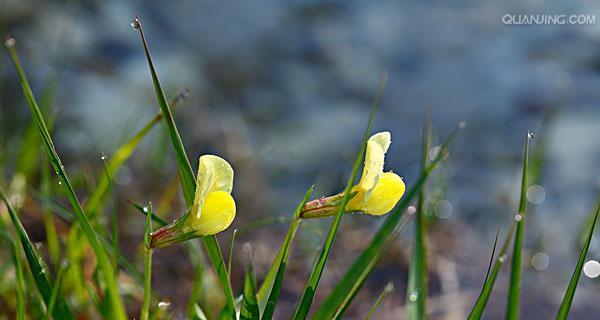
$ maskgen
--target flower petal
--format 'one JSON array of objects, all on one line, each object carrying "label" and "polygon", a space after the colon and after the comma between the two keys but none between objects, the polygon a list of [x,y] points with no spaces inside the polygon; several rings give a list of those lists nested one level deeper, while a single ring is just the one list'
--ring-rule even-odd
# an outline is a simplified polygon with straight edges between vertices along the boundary
[{"label": "flower petal", "polygon": [[202,208],[202,214],[199,219],[192,217],[191,228],[201,235],[212,235],[220,232],[228,228],[234,220],[236,212],[236,206],[233,198],[227,191],[215,191],[207,193]]},{"label": "flower petal", "polygon": [[363,193],[363,201],[366,202],[377,185],[380,178],[383,172],[385,154],[387,151],[391,142],[391,136],[389,132],[385,131],[376,134],[370,137],[367,143],[364,166],[360,181],[358,185],[359,189],[359,193]]},{"label": "flower petal", "polygon": [[387,213],[392,210],[405,192],[405,185],[401,177],[392,172],[387,172],[382,174],[376,186],[372,191],[370,196],[365,200],[364,198],[360,193],[348,203],[347,208],[348,211],[361,211],[368,214],[375,215],[382,215]]},{"label": "flower petal", "polygon": [[191,213],[196,215],[196,218],[200,218],[205,198],[210,192],[219,191],[223,191],[227,193],[231,193],[233,186],[233,179],[234,173],[230,164],[225,160],[217,156],[211,155],[204,155],[199,158],[199,164],[194,202],[192,206]]}]

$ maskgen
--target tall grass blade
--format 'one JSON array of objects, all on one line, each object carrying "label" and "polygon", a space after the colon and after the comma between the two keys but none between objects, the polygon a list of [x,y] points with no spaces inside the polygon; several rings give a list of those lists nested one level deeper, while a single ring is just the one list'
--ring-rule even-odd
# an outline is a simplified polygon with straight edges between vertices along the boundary
[{"label": "tall grass blade", "polygon": [[573,273],[556,317],[557,320],[566,320],[568,316],[575,293],[578,283],[584,264],[586,256],[589,250],[590,245],[592,240],[594,231],[600,212],[600,198],[599,196],[598,206],[595,213],[593,222],[591,225],[585,242],[578,259],[577,264]]},{"label": "tall grass blade", "polygon": [[253,266],[251,257],[248,260],[248,265],[245,277],[244,284],[244,290],[242,302],[240,312],[240,320],[252,320],[259,319],[259,310],[256,295],[256,284]]},{"label": "tall grass blade", "polygon": [[15,271],[16,291],[16,320],[25,320],[25,311],[26,307],[25,302],[25,283],[23,269],[21,252],[14,241],[12,239],[4,230],[3,228],[0,228],[0,236],[4,238],[7,243],[13,259],[13,263]]},{"label": "tall grass blade", "polygon": [[324,245],[321,251],[318,259],[306,285],[298,307],[294,316],[294,320],[302,320],[306,319],[313,301],[314,296],[321,277],[338,229],[346,206],[350,199],[351,190],[357,177],[359,169],[363,160],[367,142],[372,130],[373,123],[387,79],[387,73],[383,73],[380,79],[376,96],[371,107],[371,111],[367,125],[363,135],[361,146],[355,159],[352,172],[344,191],[344,195],[340,203],[338,211],[331,225]]},{"label": "tall grass blade", "polygon": [[[196,183],[193,172],[171,112],[168,106],[151,57],[140,19],[137,15],[133,25],[139,32],[152,77],[156,95],[168,129],[172,144],[175,150],[184,197],[188,206],[192,206],[195,193]],[[235,303],[229,277],[218,242],[215,236],[207,236],[202,238],[208,254],[216,272],[223,290],[228,308],[229,308],[233,317],[235,313]]]},{"label": "tall grass blade", "polygon": [[[0,187],[0,197],[7,207],[10,218],[14,226],[18,238],[25,253],[25,256],[31,271],[38,290],[47,307],[51,299],[52,291],[51,280],[48,274],[47,267],[43,265],[43,260],[33,244],[30,240],[27,233],[22,224],[16,212],[9,201],[2,187]],[[74,316],[62,296],[58,296],[56,304],[56,307],[53,314],[57,319],[74,319]]]},{"label": "tall grass blade", "polygon": [[526,195],[527,177],[526,178],[527,169],[529,142],[532,136],[528,134],[525,149],[523,175],[521,181],[521,185],[519,211],[512,222],[508,232],[501,248],[499,254],[492,267],[488,272],[481,291],[473,307],[470,312],[468,319],[471,320],[481,319],[490,296],[501,266],[507,259],[506,253],[515,232],[518,221],[519,223],[523,218],[522,212],[524,212],[526,203],[524,197]]},{"label": "tall grass blade", "polygon": [[514,231],[514,222],[511,226],[511,230],[507,236],[507,240],[504,245],[500,253],[500,257],[503,257],[501,262],[499,258],[494,265],[494,259],[498,241],[499,233],[500,228],[498,227],[490,259],[483,286],[479,296],[476,302],[469,315],[468,319],[471,320],[477,319],[481,319],[484,310],[495,281],[500,265],[505,259],[504,254],[508,246],[508,242],[512,237],[512,231]]},{"label": "tall grass blade", "polygon": [[[157,114],[147,123],[129,140],[120,146],[118,148],[108,161],[106,171],[109,172],[101,177],[96,187],[92,192],[86,204],[86,212],[92,213],[96,212],[105,196],[110,185],[109,179],[113,178],[122,166],[130,157],[142,140],[163,118],[162,112]],[[174,109],[179,102],[188,96],[189,92],[187,90],[183,90],[169,102],[170,109]]]},{"label": "tall grass blade", "polygon": [[[44,226],[46,234],[46,240],[48,248],[48,253],[51,261],[53,265],[58,264],[60,252],[59,241],[54,219],[54,215],[45,207],[42,208],[43,214],[43,218]],[[49,195],[51,194],[50,170],[49,165],[47,161],[43,161],[41,171],[41,189],[42,193]]]},{"label": "tall grass blade", "polygon": [[384,288],[372,307],[369,311],[367,315],[365,316],[365,320],[371,320],[379,307],[393,290],[394,288],[393,283],[389,282]]},{"label": "tall grass blade", "polygon": [[[270,320],[273,316],[275,308],[281,289],[283,282],[292,241],[295,236],[300,220],[299,216],[302,209],[310,197],[314,189],[314,185],[308,189],[303,198],[297,207],[293,215],[291,223],[288,232],[280,250],[281,254],[275,260],[271,268],[271,269],[276,270],[275,276],[271,282],[269,277],[263,282],[268,285],[265,288],[265,297],[267,289],[270,292],[261,320]],[[259,305],[260,303],[260,295],[259,297]]]},{"label": "tall grass blade", "polygon": [[458,128],[453,131],[443,143],[437,156],[421,173],[419,177],[412,187],[407,191],[394,210],[386,215],[387,217],[374,236],[369,244],[362,253],[351,266],[326,299],[320,306],[314,314],[313,319],[333,319],[341,317],[346,309],[352,301],[368,277],[373,271],[381,259],[385,254],[391,245],[398,237],[407,219],[402,219],[405,211],[420,189],[427,179],[432,170],[436,167],[447,154],[449,147],[460,130],[465,126],[462,122]]},{"label": "tall grass blade", "polygon": [[152,226],[152,204],[150,203],[145,210],[147,214],[145,230],[144,237],[144,249],[145,253],[144,266],[144,292],[140,318],[142,320],[148,320],[149,318],[150,303],[151,297],[151,282],[152,260],[152,256],[153,250],[150,245],[151,240]]},{"label": "tall grass blade", "polygon": [[527,181],[529,153],[530,142],[534,134],[528,132],[526,137],[522,179],[521,182],[521,189],[518,213],[515,218],[516,220],[516,230],[512,256],[508,300],[506,318],[512,320],[519,318],[519,313],[521,290],[522,266],[522,257],[523,243],[527,202],[526,195],[528,183]]},{"label": "tall grass blade", "polygon": [[118,272],[118,263],[120,254],[119,241],[119,223],[117,211],[116,200],[113,186],[112,179],[109,173],[106,158],[103,154],[102,159],[104,170],[104,176],[108,182],[108,190],[111,196],[111,210],[112,210],[110,218],[111,224],[111,239],[113,252],[114,268]]},{"label": "tall grass blade", "polygon": [[[21,81],[21,85],[33,118],[41,135],[50,161],[68,197],[83,231],[96,256],[100,270],[101,270],[105,279],[106,287],[112,308],[113,315],[115,319],[125,319],[125,309],[117,287],[117,283],[109,256],[104,249],[90,223],[86,214],[83,210],[79,201],[67,176],[63,165],[56,151],[52,140],[49,134],[45,123],[30,86],[21,65],[13,44],[8,47],[12,59],[19,75]],[[57,310],[64,310],[63,302],[62,304],[57,305]]]},{"label": "tall grass blade", "polygon": [[234,229],[232,233],[232,237],[230,241],[230,244],[228,258],[228,266],[227,268],[228,274],[231,274],[232,266],[233,254],[236,236],[238,231],[237,229]]},{"label": "tall grass blade", "polygon": [[60,268],[53,288],[51,297],[46,313],[45,319],[48,320],[52,319],[52,314],[55,307],[56,301],[57,299],[62,286],[63,279],[65,271],[66,271],[67,265],[65,262]]},{"label": "tall grass blade", "polygon": [[[416,220],[415,237],[411,262],[409,276],[405,306],[406,310],[406,318],[409,320],[426,318],[426,305],[428,286],[428,265],[427,256],[428,252],[427,243],[427,230],[428,218],[425,211],[425,185],[422,185],[419,191],[416,210]],[[428,114],[423,125],[422,144],[421,171],[427,168],[431,130],[431,124]]]}]

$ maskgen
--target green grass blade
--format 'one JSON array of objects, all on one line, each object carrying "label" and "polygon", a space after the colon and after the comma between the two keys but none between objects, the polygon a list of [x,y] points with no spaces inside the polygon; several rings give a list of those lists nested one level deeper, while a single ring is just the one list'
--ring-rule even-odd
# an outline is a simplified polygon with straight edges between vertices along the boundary
[{"label": "green grass blade", "polygon": [[361,146],[355,159],[352,172],[344,191],[344,195],[340,203],[339,208],[329,230],[325,243],[321,251],[318,259],[306,285],[298,307],[294,316],[294,320],[302,320],[306,319],[313,301],[313,299],[331,249],[344,212],[346,205],[350,199],[351,190],[357,177],[359,169],[363,160],[367,142],[372,130],[373,123],[387,79],[387,73],[383,73],[380,80],[377,93],[372,105],[369,119],[362,140]]},{"label": "green grass blade", "polygon": [[194,311],[190,318],[193,320],[208,320],[208,319],[204,312],[198,304],[194,304]]},{"label": "green grass blade", "polygon": [[[185,199],[188,206],[192,205],[195,193],[196,183],[193,172],[171,112],[167,104],[166,99],[153,64],[140,19],[137,16],[132,24],[139,32],[153,81],[156,95],[168,129],[172,144],[175,150],[176,158],[179,170],[181,182]],[[215,236],[207,236],[202,238],[208,254],[216,272],[225,296],[227,306],[231,310],[232,317],[235,316],[235,303],[229,277],[218,242]]]},{"label": "green grass blade", "polygon": [[593,222],[590,227],[590,229],[585,242],[578,259],[577,264],[573,273],[556,317],[557,320],[566,320],[568,316],[575,293],[582,270],[584,265],[585,259],[589,249],[593,236],[594,231],[600,212],[600,199],[595,213]]},{"label": "green grass blade", "polygon": [[517,216],[516,217],[516,231],[512,257],[508,299],[506,319],[514,320],[519,318],[519,313],[521,289],[522,267],[522,254],[524,233],[526,212],[526,195],[528,183],[527,181],[530,139],[531,141],[533,134],[528,132],[526,137],[522,179],[521,184],[520,202]]},{"label": "green grass blade", "polygon": [[490,260],[482,289],[478,298],[468,317],[469,320],[481,319],[486,305],[490,295],[501,264],[506,260],[505,253],[507,249],[514,230],[515,223],[513,222],[503,246],[500,252],[499,257],[494,264],[495,253],[497,246],[500,227],[498,228],[494,243]]},{"label": "green grass blade", "polygon": [[442,145],[439,153],[426,169],[422,171],[419,177],[412,187],[407,191],[394,210],[386,215],[388,216],[376,233],[367,247],[351,266],[326,299],[320,306],[314,314],[313,319],[334,319],[340,317],[352,301],[368,277],[373,271],[380,260],[397,237],[404,226],[406,219],[402,219],[405,211],[420,189],[427,179],[430,173],[441,161],[447,155],[449,147],[460,130],[465,126],[462,122],[457,129],[452,132]]},{"label": "green grass blade", "polygon": [[[3,190],[0,186],[0,197],[7,207],[10,218],[14,226],[18,238],[25,253],[25,256],[31,271],[38,290],[47,307],[48,306],[51,298],[52,291],[51,280],[48,274],[47,267],[43,265],[43,260],[42,258],[35,248],[33,244],[29,239],[28,235],[21,222],[16,212],[10,203]],[[54,316],[58,319],[74,319],[74,316],[62,296],[59,296],[56,303],[56,307],[54,311]]]},{"label": "green grass blade", "polygon": [[119,241],[119,222],[118,218],[116,202],[112,180],[112,179],[109,173],[106,158],[103,154],[102,159],[104,170],[104,176],[108,182],[108,190],[111,196],[111,210],[112,210],[110,219],[111,223],[111,240],[113,252],[114,267],[113,268],[118,271],[118,263],[120,254]]},{"label": "green grass blade", "polygon": [[[129,140],[120,146],[108,161],[106,165],[108,173],[101,177],[96,187],[92,192],[86,204],[86,212],[91,213],[96,212],[105,196],[110,185],[109,179],[113,178],[121,167],[127,161],[143,139],[163,118],[162,112],[160,112],[152,119]],[[172,109],[189,94],[187,90],[183,90],[174,98],[170,101],[169,106]]]},{"label": "green grass blade", "polygon": [[[42,208],[43,214],[43,218],[44,226],[46,234],[46,240],[48,248],[48,253],[51,261],[53,265],[58,264],[60,252],[59,241],[53,214],[45,207]],[[50,195],[51,191],[50,180],[50,170],[49,165],[47,161],[43,161],[41,171],[41,191],[45,194]]]},{"label": "green grass blade", "polygon": [[365,320],[371,320],[379,307],[384,301],[387,296],[392,292],[394,288],[393,283],[389,282],[384,288],[374,304],[365,317]]},{"label": "green grass blade", "polygon": [[[406,309],[406,319],[410,320],[417,319],[426,319],[426,305],[428,286],[427,236],[427,230],[428,218],[425,211],[425,185],[422,185],[419,191],[416,210],[416,221],[415,236],[411,263],[410,268],[405,307]],[[431,130],[431,123],[427,115],[423,126],[422,141],[422,148],[421,171],[427,168]]]},{"label": "green grass blade", "polygon": [[25,311],[26,309],[24,293],[25,295],[25,283],[23,269],[21,252],[11,237],[6,234],[3,224],[0,230],[0,236],[5,238],[10,250],[13,261],[15,271],[16,291],[16,320],[25,320]]},{"label": "green grass blade", "polygon": [[[14,45],[8,47],[11,56],[20,78],[23,91],[30,109],[33,118],[40,133],[45,146],[50,161],[54,170],[59,178],[59,182],[63,187],[72,206],[83,231],[96,256],[100,268],[106,281],[106,286],[113,313],[114,319],[126,319],[124,305],[119,293],[116,280],[110,259],[107,253],[104,249],[90,223],[86,214],[83,210],[79,201],[67,176],[63,165],[56,151],[41,113],[15,50]],[[63,310],[64,306],[58,305],[56,310]]]},{"label": "green grass blade", "polygon": [[64,274],[66,270],[67,266],[67,264],[66,263],[61,266],[59,271],[53,288],[51,297],[46,313],[45,319],[48,320],[52,319],[52,314],[55,307],[56,301],[58,297],[62,285]]},{"label": "green grass blade", "polygon": [[259,319],[259,310],[256,295],[256,284],[254,272],[251,257],[248,260],[248,265],[245,277],[244,284],[244,290],[242,302],[240,312],[240,320],[252,320]]},{"label": "green grass blade", "polygon": [[238,230],[236,229],[234,229],[232,233],[232,237],[230,243],[228,259],[228,266],[227,268],[228,274],[231,274],[232,266],[233,254],[235,241]]},{"label": "green grass blade", "polygon": [[148,320],[149,318],[150,301],[152,292],[151,291],[151,281],[152,259],[152,255],[153,251],[150,245],[151,240],[152,226],[152,204],[150,203],[146,208],[146,214],[147,214],[145,231],[144,236],[144,249],[145,253],[144,266],[144,292],[140,318],[142,320]]},{"label": "green grass blade", "polygon": [[[293,215],[291,223],[288,232],[280,250],[281,254],[275,260],[270,269],[276,270],[275,277],[265,279],[264,284],[266,284],[264,295],[266,297],[266,290],[270,291],[267,302],[263,310],[262,319],[264,320],[268,320],[272,319],[283,282],[288,259],[292,242],[297,230],[300,220],[299,216],[302,209],[312,194],[314,187],[314,185],[308,189],[303,198],[297,207]],[[259,297],[259,305],[260,303],[260,295]]]}]

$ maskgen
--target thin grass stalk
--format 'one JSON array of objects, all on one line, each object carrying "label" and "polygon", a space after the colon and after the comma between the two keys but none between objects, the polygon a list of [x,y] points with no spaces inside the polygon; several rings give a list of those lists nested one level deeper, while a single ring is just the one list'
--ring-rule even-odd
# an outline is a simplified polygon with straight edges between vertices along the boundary
[{"label": "thin grass stalk", "polygon": [[[184,195],[187,205],[191,207],[195,194],[196,183],[190,163],[188,159],[179,133],[170,110],[167,103],[152,60],[139,16],[136,16],[135,20],[132,22],[132,26],[139,31],[140,36],[150,70],[158,102],[164,117],[175,152],[182,186]],[[216,272],[224,294],[228,308],[232,311],[230,315],[235,316],[235,303],[229,277],[218,242],[215,236],[206,236],[202,238],[211,261]]]},{"label": "thin grass stalk", "polygon": [[45,319],[48,320],[52,319],[52,314],[56,304],[57,298],[61,289],[63,281],[65,270],[66,272],[67,265],[65,262],[60,268],[53,288],[51,298],[47,308]]},{"label": "thin grass stalk", "polygon": [[103,155],[101,158],[103,163],[104,171],[104,175],[108,182],[108,190],[111,196],[111,209],[112,211],[110,216],[111,226],[111,240],[113,252],[113,258],[114,268],[115,272],[118,272],[118,263],[120,258],[119,237],[119,223],[117,211],[116,200],[112,180],[108,170],[106,156]]},{"label": "thin grass stalk", "polygon": [[447,154],[449,147],[454,140],[460,129],[464,128],[464,124],[460,123],[458,128],[453,131],[444,142],[437,156],[421,174],[412,187],[407,191],[394,210],[386,215],[387,217],[374,236],[369,244],[366,248],[350,267],[334,288],[329,295],[313,315],[313,319],[332,319],[341,317],[346,309],[352,301],[368,277],[373,271],[381,259],[397,238],[405,225],[407,219],[403,219],[405,211],[416,195],[422,185],[427,179],[432,170],[436,167]]},{"label": "thin grass stalk", "polygon": [[393,290],[394,288],[393,283],[389,282],[384,288],[381,293],[378,297],[374,304],[371,308],[368,313],[365,317],[365,320],[371,320],[379,307]]},{"label": "thin grass stalk", "polygon": [[[48,306],[51,298],[52,288],[51,284],[52,280],[48,274],[47,267],[43,265],[43,260],[41,256],[36,250],[20,220],[17,213],[9,201],[2,187],[0,187],[0,198],[5,204],[19,240],[23,249],[36,286],[46,306]],[[71,320],[75,318],[62,296],[58,296],[57,305],[54,311],[54,316],[60,319]]]},{"label": "thin grass stalk", "polygon": [[9,235],[4,231],[4,225],[0,222],[0,237],[4,238],[8,245],[11,256],[13,260],[13,264],[15,271],[15,279],[16,313],[16,320],[25,320],[25,313],[26,307],[24,293],[25,295],[25,281],[24,277],[22,259],[21,252],[18,247]]},{"label": "thin grass stalk", "polygon": [[528,184],[527,179],[530,142],[534,134],[528,132],[525,141],[525,149],[521,187],[520,199],[518,213],[515,217],[516,223],[516,231],[511,264],[511,268],[508,298],[506,318],[510,320],[515,320],[519,318],[519,313],[521,290],[522,268],[522,256],[526,211],[526,193]]},{"label": "thin grass stalk", "polygon": [[280,250],[281,254],[280,259],[275,259],[272,268],[276,269],[277,272],[272,283],[269,295],[261,320],[268,320],[272,319],[280,293],[283,282],[292,241],[295,236],[300,220],[300,212],[312,194],[314,187],[314,185],[308,189],[303,198],[295,210],[288,232]]},{"label": "thin grass stalk", "polygon": [[151,297],[151,282],[152,260],[152,256],[153,250],[150,245],[151,241],[152,225],[152,204],[150,203],[146,208],[147,214],[145,231],[144,236],[144,250],[145,254],[144,265],[144,292],[140,318],[142,320],[148,320],[149,318],[150,303]]},{"label": "thin grass stalk", "polygon": [[379,106],[384,87],[387,80],[387,73],[383,73],[380,79],[376,96],[371,107],[371,111],[367,125],[363,135],[361,146],[355,159],[352,172],[345,189],[343,197],[340,203],[338,211],[330,227],[327,237],[316,264],[310,275],[294,317],[294,320],[302,320],[306,319],[314,298],[315,293],[324,269],[330,252],[346,206],[350,199],[351,190],[357,178],[358,172],[364,157],[367,141],[371,133],[375,115]]},{"label": "thin grass stalk", "polygon": [[[42,208],[44,228],[46,233],[46,240],[48,248],[48,254],[51,261],[53,265],[57,265],[59,261],[60,255],[60,249],[58,236],[54,219],[54,215],[44,206]],[[43,161],[41,171],[41,192],[49,196],[51,192],[50,171],[49,165],[47,161]]]},{"label": "thin grass stalk", "polygon": [[228,259],[228,266],[227,268],[228,274],[232,275],[231,274],[232,266],[233,254],[236,236],[236,235],[238,231],[237,229],[234,229],[232,233],[232,237],[231,237],[229,250]]},{"label": "thin grass stalk", "polygon": [[126,319],[124,306],[117,287],[118,287],[110,259],[107,253],[99,241],[96,233],[93,229],[80,203],[68,178],[63,165],[56,151],[52,140],[49,134],[41,113],[15,50],[13,41],[13,45],[8,46],[9,52],[19,75],[22,87],[31,112],[32,116],[35,121],[43,140],[50,161],[59,179],[59,183],[62,185],[73,208],[83,231],[96,256],[99,267],[103,274],[106,281],[106,287],[108,294],[108,298],[112,306],[111,310],[115,319]]},{"label": "thin grass stalk", "polygon": [[598,217],[600,213],[600,196],[599,198],[597,207],[593,222],[590,227],[586,240],[580,254],[575,268],[556,317],[557,320],[566,320],[568,317],[577,286],[579,281],[584,264],[586,256],[589,250],[590,245],[592,240],[595,227],[597,223]]},{"label": "thin grass stalk", "polygon": [[[425,211],[425,183],[420,188],[417,201],[416,212],[416,221],[415,236],[406,297],[406,318],[410,320],[417,319],[426,319],[426,306],[428,283],[428,265],[427,256],[428,252],[427,243],[427,230],[428,218]],[[430,145],[431,127],[430,116],[426,116],[423,127],[422,142],[421,170],[426,170],[428,163],[428,158]]]}]

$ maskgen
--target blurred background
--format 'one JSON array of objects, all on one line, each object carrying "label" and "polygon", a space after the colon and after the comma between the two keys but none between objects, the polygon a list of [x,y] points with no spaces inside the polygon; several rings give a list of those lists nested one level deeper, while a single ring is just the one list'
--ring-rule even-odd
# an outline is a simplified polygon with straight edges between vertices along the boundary
[{"label": "blurred background", "polygon": [[[188,97],[178,105],[174,115],[194,168],[200,155],[212,152],[229,160],[236,172],[234,192],[239,211],[233,226],[218,237],[225,247],[234,228],[241,229],[235,246],[234,285],[239,293],[243,275],[243,242],[252,245],[258,280],[263,278],[287,230],[286,221],[309,185],[316,184],[316,197],[340,192],[351,170],[381,71],[388,70],[389,78],[374,128],[391,132],[393,141],[386,159],[386,169],[398,172],[410,187],[419,170],[421,128],[426,111],[430,111],[437,144],[462,120],[467,123],[442,167],[436,171],[428,186],[428,211],[433,221],[431,233],[431,314],[433,319],[463,319],[480,291],[498,225],[502,241],[518,205],[524,139],[528,130],[535,132],[536,171],[527,194],[530,208],[526,226],[522,312],[529,319],[547,319],[555,314],[576,261],[582,229],[595,204],[600,182],[600,17],[595,25],[503,25],[502,15],[515,13],[600,14],[600,3],[589,1],[562,2],[518,1],[495,3],[464,0],[452,4],[414,1],[205,1],[36,1],[2,0],[0,4],[0,29],[13,35],[35,93],[44,96],[56,120],[53,137],[69,173],[94,181],[102,171],[101,154],[110,155],[159,111],[139,37],[129,26],[135,11],[140,14],[160,79],[169,97],[189,89]],[[177,168],[164,126],[157,126],[118,174],[115,183],[123,249],[132,259],[140,257],[144,220],[126,201],[153,202],[163,217],[174,218],[184,209],[180,195],[167,203],[160,203],[165,191],[177,183]],[[9,55],[4,50],[0,56],[0,160],[3,180],[8,185],[20,166],[15,160],[23,149],[23,138],[31,119]],[[403,312],[413,227],[412,223],[376,270],[347,314],[348,319],[362,319],[387,281],[394,282],[396,288],[377,314],[379,319],[399,319]],[[285,320],[294,309],[330,221],[305,221],[296,240],[276,317]],[[184,314],[194,272],[179,246],[155,251],[153,286],[175,315]],[[345,218],[316,297],[321,300],[341,276],[383,219],[356,214]],[[598,273],[591,264],[578,289],[572,312],[573,319],[595,319],[600,314]],[[485,316],[494,319],[504,316],[509,267],[504,265]],[[44,242],[45,236],[38,204],[26,202],[21,211],[32,239]],[[600,259],[600,245],[595,237],[588,259]],[[68,225],[58,220],[59,231]]]}]

